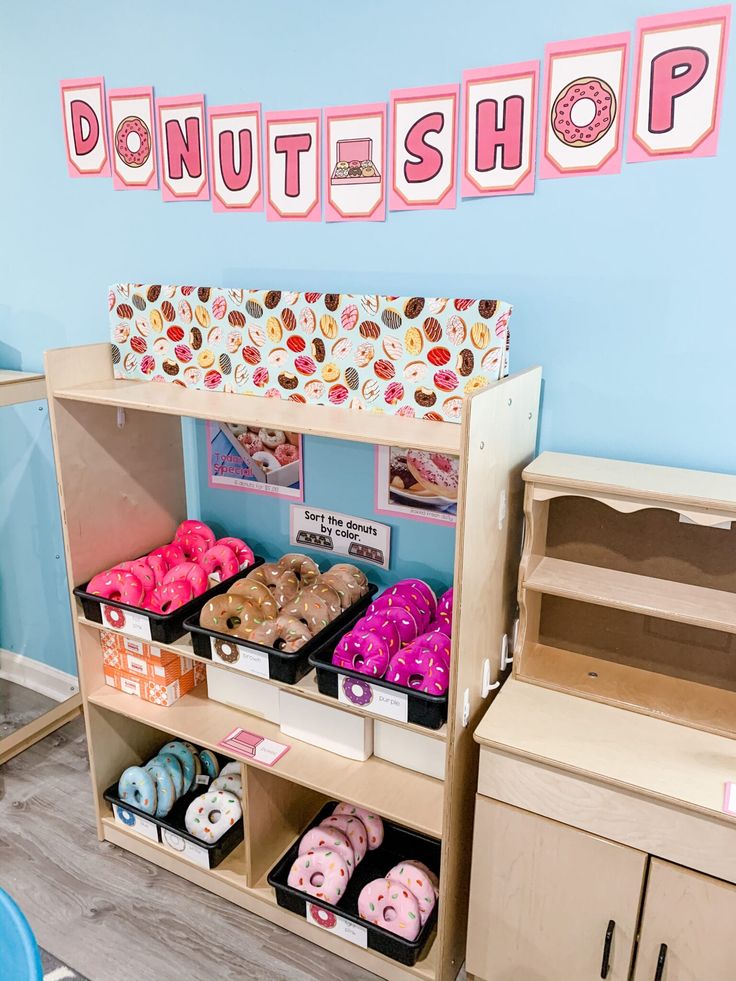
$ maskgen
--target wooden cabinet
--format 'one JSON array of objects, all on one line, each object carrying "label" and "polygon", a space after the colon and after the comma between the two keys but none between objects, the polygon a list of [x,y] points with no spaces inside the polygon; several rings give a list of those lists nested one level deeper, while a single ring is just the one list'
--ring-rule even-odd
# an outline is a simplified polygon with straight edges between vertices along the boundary
[{"label": "wooden cabinet", "polygon": [[639,981],[732,981],[736,975],[736,886],[657,859],[652,859],[644,902],[639,944],[633,979]]},{"label": "wooden cabinet", "polygon": [[[627,981],[636,934],[637,918],[647,859],[647,854],[478,795],[477,799],[467,957],[467,973],[491,981],[588,981],[604,976],[610,981]],[[608,963],[608,971],[603,975],[602,964]]]}]

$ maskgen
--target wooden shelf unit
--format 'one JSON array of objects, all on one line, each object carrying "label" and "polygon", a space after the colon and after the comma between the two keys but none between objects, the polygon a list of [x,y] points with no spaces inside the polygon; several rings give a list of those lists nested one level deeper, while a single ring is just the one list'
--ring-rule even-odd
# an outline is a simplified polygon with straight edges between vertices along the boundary
[{"label": "wooden shelf unit", "polygon": [[[187,390],[171,384],[114,381],[109,344],[47,352],[46,367],[69,580],[73,586],[132,554],[142,554],[171,536],[186,513],[181,416],[278,428],[331,438],[459,453],[460,465],[454,580],[455,613],[448,721],[436,738],[445,740],[445,781],[440,781],[375,758],[357,763],[282,735],[275,724],[208,699],[202,686],[169,708],[152,705],[104,686],[98,626],[85,620],[73,594],[71,598],[99,835],[390,980],[452,981],[464,962],[469,881],[468,846],[471,837],[478,754],[472,735],[488,703],[481,695],[484,659],[491,659],[491,682],[498,678],[500,643],[513,621],[521,525],[522,469],[535,450],[541,371],[538,367],[503,380],[467,399],[460,425],[302,405],[285,401]],[[374,952],[356,947],[278,906],[265,875],[327,798],[347,799],[443,839],[437,932],[415,968],[406,968]],[[141,760],[170,734],[213,748],[236,724],[292,745],[272,770],[244,761],[245,842],[219,870],[207,871],[116,825],[102,793],[126,765]],[[292,689],[305,697],[322,698],[308,678]]]},{"label": "wooden shelf unit", "polygon": [[524,471],[526,531],[519,578],[520,623],[513,670],[516,678],[638,711],[723,735],[736,737],[736,477],[545,452]]}]

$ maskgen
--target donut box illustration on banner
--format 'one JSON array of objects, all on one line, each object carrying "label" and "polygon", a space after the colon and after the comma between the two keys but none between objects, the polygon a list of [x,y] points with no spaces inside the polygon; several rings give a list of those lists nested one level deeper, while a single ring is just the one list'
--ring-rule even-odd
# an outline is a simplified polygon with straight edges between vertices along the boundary
[{"label": "donut box illustration on banner", "polygon": [[385,220],[385,159],[386,103],[381,104],[325,109],[325,121],[327,148],[326,173],[326,221],[360,220],[381,221]]},{"label": "donut box illustration on banner", "polygon": [[237,289],[211,287],[117,284],[108,291],[114,377],[174,383],[189,388],[236,393],[459,423],[464,398],[508,374],[509,322],[512,310],[510,303],[494,299],[459,299]]}]

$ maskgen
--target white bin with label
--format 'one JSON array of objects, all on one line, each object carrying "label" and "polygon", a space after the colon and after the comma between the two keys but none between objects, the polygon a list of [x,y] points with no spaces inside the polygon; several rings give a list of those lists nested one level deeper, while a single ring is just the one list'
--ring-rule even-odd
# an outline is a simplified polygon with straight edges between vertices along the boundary
[{"label": "white bin with label", "polygon": [[374,755],[400,766],[414,770],[439,779],[444,779],[445,771],[445,757],[446,745],[443,740],[376,719],[374,723]]},{"label": "white bin with label", "polygon": [[285,734],[351,759],[363,761],[373,756],[373,720],[281,689],[279,695],[281,731]]},{"label": "white bin with label", "polygon": [[206,667],[208,694],[209,698],[260,716],[275,723],[279,723],[279,691],[278,687],[266,681],[259,680],[247,674],[221,668],[209,663]]}]

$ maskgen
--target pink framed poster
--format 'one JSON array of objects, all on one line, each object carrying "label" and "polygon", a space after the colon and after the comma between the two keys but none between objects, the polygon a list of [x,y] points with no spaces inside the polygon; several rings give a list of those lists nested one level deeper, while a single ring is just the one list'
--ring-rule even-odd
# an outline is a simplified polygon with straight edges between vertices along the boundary
[{"label": "pink framed poster", "polygon": [[622,163],[624,106],[629,39],[628,32],[546,45],[545,54],[545,91],[542,124],[542,152],[539,171],[540,178],[554,178],[596,174],[620,173]]},{"label": "pink framed poster", "polygon": [[110,163],[108,149],[104,77],[61,80],[60,91],[68,172],[71,177],[110,177]]},{"label": "pink framed poster", "polygon": [[506,194],[533,194],[535,187],[535,154],[539,61],[470,70],[463,73],[462,102],[462,167],[461,193],[463,197],[479,197]]},{"label": "pink framed poster", "polygon": [[108,113],[112,167],[113,187],[117,190],[134,189],[157,190],[158,186],[156,159],[153,87],[110,90],[108,94]]},{"label": "pink framed poster", "polygon": [[385,103],[325,109],[326,150],[325,193],[325,216],[327,221],[385,221],[385,177],[386,155],[385,143],[387,116],[387,107]]},{"label": "pink framed poster", "polygon": [[320,180],[320,129],[321,109],[309,110],[265,113],[265,145],[267,192],[266,211],[268,221],[288,220],[321,221]]},{"label": "pink framed poster", "polygon": [[456,145],[459,85],[442,86],[401,90],[391,92],[392,170],[389,204],[390,210],[408,210],[437,208],[450,209],[456,207]]},{"label": "pink framed poster", "polygon": [[276,430],[269,431],[269,444],[262,443],[263,429],[237,424],[218,423],[208,421],[206,427],[208,454],[208,485],[214,489],[229,489],[285,498],[298,503],[304,501],[303,438],[298,434]]},{"label": "pink framed poster", "polygon": [[204,96],[200,95],[156,99],[162,190],[162,196],[165,201],[196,200],[208,200],[209,193],[206,146]]},{"label": "pink framed poster", "polygon": [[457,498],[459,457],[441,453],[422,451],[392,446],[375,446],[375,472],[374,509],[377,514],[414,520],[443,525],[455,525],[457,520]]},{"label": "pink framed poster", "polygon": [[234,211],[263,211],[260,123],[261,103],[208,108],[209,137],[213,210],[217,212]]},{"label": "pink framed poster", "polygon": [[730,4],[686,12],[638,19],[637,24],[633,101],[627,157],[628,162],[641,162],[663,158],[715,156],[717,149],[731,11]]}]

